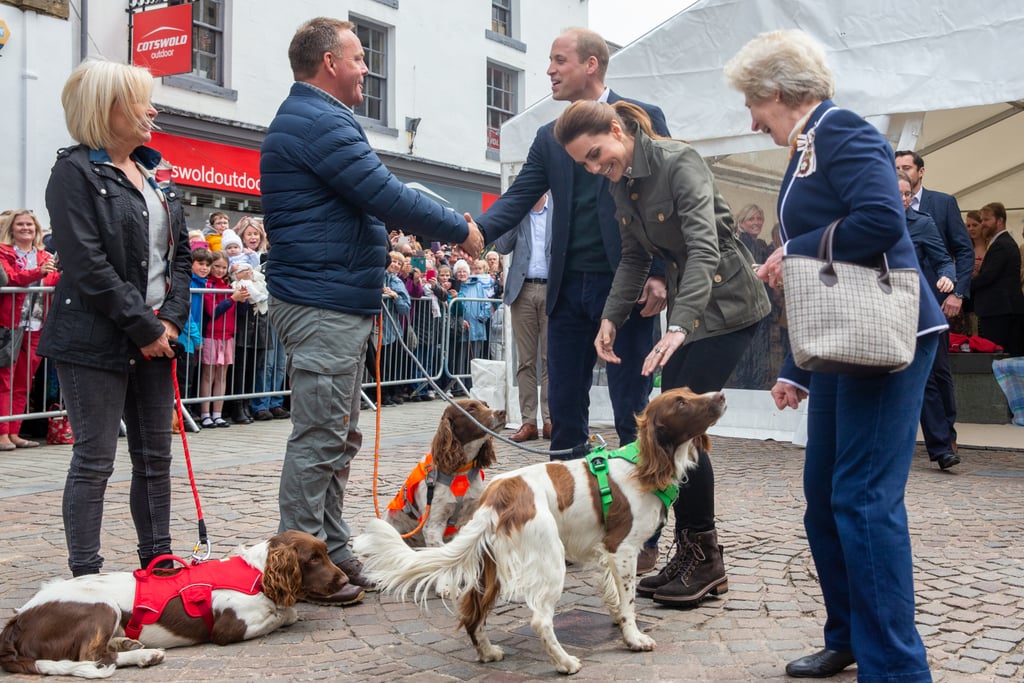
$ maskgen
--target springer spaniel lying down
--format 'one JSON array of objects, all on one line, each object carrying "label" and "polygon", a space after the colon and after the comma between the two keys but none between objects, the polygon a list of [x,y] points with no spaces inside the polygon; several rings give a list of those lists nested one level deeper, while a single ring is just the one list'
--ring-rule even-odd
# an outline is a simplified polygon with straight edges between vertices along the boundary
[{"label": "springer spaniel lying down", "polygon": [[[199,564],[209,575],[193,579],[184,571],[157,569],[150,578],[138,581],[133,572],[112,572],[49,582],[10,619],[0,634],[0,666],[8,672],[103,678],[111,676],[118,666],[150,666],[163,662],[165,648],[212,642],[221,645],[255,638],[297,621],[295,602],[310,593],[332,594],[348,583],[345,575],[328,557],[325,543],[304,532],[288,531],[249,548],[239,547],[234,557]],[[164,575],[179,590],[162,611],[135,607],[137,583],[158,584]],[[240,590],[219,587],[232,582],[244,585]]]},{"label": "springer spaniel lying down", "polygon": [[430,453],[413,469],[407,480],[388,507],[387,520],[403,536],[417,528],[427,509],[428,483],[436,482],[430,512],[419,531],[405,540],[411,547],[439,546],[466,523],[476,509],[479,498],[484,488],[484,468],[491,466],[496,460],[492,437],[472,419],[492,430],[504,427],[506,411],[490,409],[486,402],[474,399],[464,399],[457,402],[473,419],[451,404],[446,407],[432,441]]},{"label": "springer spaniel lying down", "polygon": [[603,599],[630,650],[653,650],[655,641],[638,630],[635,619],[635,570],[638,551],[665,518],[674,487],[697,462],[698,448],[708,448],[706,432],[725,411],[725,398],[721,391],[698,395],[685,388],[664,392],[653,400],[638,421],[637,464],[620,457],[607,457],[604,475],[611,492],[611,502],[605,509],[598,481],[585,459],[535,464],[496,476],[483,492],[477,511],[454,539],[444,546],[417,551],[407,547],[395,530],[383,521],[373,519],[354,542],[354,550],[363,560],[365,571],[383,590],[405,596],[410,591],[423,604],[435,589],[461,599],[460,617],[483,662],[502,660],[504,652],[490,642],[484,630],[485,619],[498,598],[523,601],[534,611],[531,622],[559,673],[571,674],[581,670],[580,660],[564,651],[553,630],[554,609],[563,591],[566,559],[598,565],[603,573]]}]

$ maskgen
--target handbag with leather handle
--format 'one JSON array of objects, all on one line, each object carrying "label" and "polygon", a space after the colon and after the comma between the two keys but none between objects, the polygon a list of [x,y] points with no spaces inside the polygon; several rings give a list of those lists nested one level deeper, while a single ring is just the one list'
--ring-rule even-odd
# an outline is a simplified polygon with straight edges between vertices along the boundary
[{"label": "handbag with leather handle", "polygon": [[857,375],[880,374],[902,370],[912,362],[916,351],[920,288],[919,273],[915,268],[890,269],[883,253],[878,268],[834,260],[832,252],[834,233],[841,219],[827,226],[820,241],[817,258],[797,255],[786,255],[783,259],[783,280],[791,348],[796,366],[809,371]]}]

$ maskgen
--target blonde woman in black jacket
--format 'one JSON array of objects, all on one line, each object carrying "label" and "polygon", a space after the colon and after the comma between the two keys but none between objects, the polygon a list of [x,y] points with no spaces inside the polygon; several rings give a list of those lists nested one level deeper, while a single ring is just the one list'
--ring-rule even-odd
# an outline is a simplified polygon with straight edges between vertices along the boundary
[{"label": "blonde woman in black jacket", "polygon": [[173,402],[172,347],[189,313],[190,256],[184,214],[167,166],[161,166],[159,153],[147,147],[156,113],[150,102],[153,79],[146,69],[103,61],[88,61],[75,69],[61,94],[69,133],[80,145],[60,150],[46,190],[46,202],[63,271],[40,340],[39,354],[54,360],[75,439],[63,500],[63,515],[71,571],[75,576],[99,572],[104,560],[99,552],[105,487],[114,465],[120,420],[124,417],[132,463],[130,506],[138,538],[138,554],[141,565],[171,550],[169,523],[170,508],[171,416]]}]

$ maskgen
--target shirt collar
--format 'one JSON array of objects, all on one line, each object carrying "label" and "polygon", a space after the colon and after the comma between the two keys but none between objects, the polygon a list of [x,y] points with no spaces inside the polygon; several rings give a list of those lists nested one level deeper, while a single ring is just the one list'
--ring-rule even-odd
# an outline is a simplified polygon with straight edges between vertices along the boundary
[{"label": "shirt collar", "polygon": [[352,108],[322,89],[310,83],[302,81],[296,81],[295,86],[302,86],[311,90],[315,94],[329,103],[342,107],[352,113]]}]

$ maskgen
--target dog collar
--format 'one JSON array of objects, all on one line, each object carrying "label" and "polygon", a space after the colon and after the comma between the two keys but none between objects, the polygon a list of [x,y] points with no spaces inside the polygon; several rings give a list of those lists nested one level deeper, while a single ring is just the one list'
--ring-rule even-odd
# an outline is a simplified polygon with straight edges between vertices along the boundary
[{"label": "dog collar", "polygon": [[[599,448],[587,454],[586,458],[590,472],[597,480],[601,498],[603,519],[606,526],[608,513],[613,498],[608,477],[608,459],[617,458],[626,460],[635,466],[639,459],[639,451],[638,442],[634,442],[615,450],[608,451],[603,448]],[[670,485],[665,488],[652,491],[653,494],[658,496],[667,509],[671,507],[678,496],[678,486]]]}]

